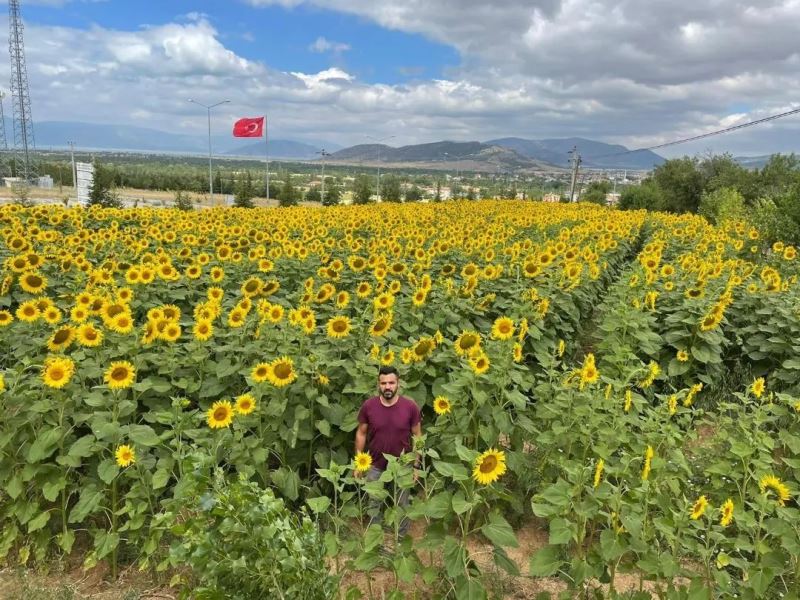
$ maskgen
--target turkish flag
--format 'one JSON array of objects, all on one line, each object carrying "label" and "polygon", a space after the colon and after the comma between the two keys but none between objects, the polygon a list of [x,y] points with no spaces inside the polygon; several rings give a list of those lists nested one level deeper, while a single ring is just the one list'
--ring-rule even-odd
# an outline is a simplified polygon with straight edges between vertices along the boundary
[{"label": "turkish flag", "polygon": [[242,118],[235,122],[233,128],[233,137],[262,137],[265,121],[265,117],[250,118]]}]

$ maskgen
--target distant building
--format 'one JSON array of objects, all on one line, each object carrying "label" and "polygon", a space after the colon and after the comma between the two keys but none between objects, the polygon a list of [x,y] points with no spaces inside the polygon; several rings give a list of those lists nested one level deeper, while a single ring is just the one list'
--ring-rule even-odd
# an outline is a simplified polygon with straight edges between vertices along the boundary
[{"label": "distant building", "polygon": [[607,193],[605,199],[607,206],[616,206],[619,202],[621,194],[619,193]]},{"label": "distant building", "polygon": [[557,203],[561,202],[561,198],[560,194],[552,193],[543,194],[542,201],[544,202],[553,203]]}]

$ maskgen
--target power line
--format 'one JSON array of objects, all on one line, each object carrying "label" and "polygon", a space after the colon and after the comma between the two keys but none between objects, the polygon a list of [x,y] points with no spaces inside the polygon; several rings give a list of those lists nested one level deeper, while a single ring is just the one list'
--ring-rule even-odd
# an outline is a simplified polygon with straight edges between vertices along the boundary
[{"label": "power line", "polygon": [[702,139],[749,127],[800,113],[800,108],[792,110],[744,123],[707,133],[677,140],[672,141],[657,145],[620,152],[593,156],[584,158],[593,159],[611,157],[624,155],[642,151],[648,151]]}]

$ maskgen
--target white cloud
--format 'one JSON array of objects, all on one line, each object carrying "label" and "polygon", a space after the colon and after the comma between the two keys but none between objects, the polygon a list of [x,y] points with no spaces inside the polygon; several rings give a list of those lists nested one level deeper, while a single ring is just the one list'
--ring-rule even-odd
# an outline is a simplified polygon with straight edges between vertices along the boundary
[{"label": "white cloud", "polygon": [[335,42],[328,40],[324,37],[320,36],[313,43],[309,45],[308,49],[313,52],[322,53],[331,52],[335,54],[339,54],[350,49],[351,48],[349,44],[339,42]]}]

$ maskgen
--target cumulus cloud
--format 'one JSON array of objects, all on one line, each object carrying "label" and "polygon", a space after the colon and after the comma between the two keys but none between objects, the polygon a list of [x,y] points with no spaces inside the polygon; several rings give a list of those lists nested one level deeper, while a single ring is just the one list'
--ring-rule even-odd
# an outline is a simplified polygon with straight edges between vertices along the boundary
[{"label": "cumulus cloud", "polygon": [[320,36],[308,47],[311,52],[322,53],[331,52],[335,54],[339,54],[348,50],[351,48],[349,44],[338,42],[334,42],[329,40],[324,37]]}]

